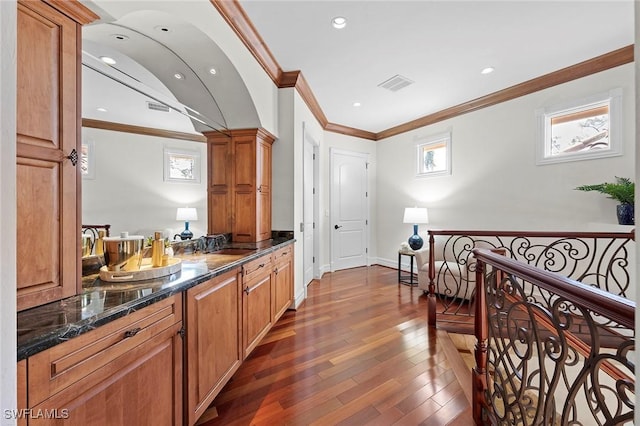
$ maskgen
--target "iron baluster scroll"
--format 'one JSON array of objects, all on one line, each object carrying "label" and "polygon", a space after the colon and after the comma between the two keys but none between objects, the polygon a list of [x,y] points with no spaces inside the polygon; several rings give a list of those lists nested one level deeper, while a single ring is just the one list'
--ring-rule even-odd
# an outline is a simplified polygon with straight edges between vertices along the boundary
[{"label": "iron baluster scroll", "polygon": [[[528,264],[482,249],[473,249],[477,261],[478,303],[475,307],[476,315],[475,333],[478,340],[476,348],[476,367],[474,371],[474,420],[479,424],[514,425],[615,425],[632,423],[635,405],[635,355],[634,302]],[[531,298],[537,291],[547,294],[544,298]]]},{"label": "iron baluster scroll", "polygon": [[[429,230],[429,324],[435,326],[437,312],[439,321],[470,325],[476,289],[475,269],[476,265],[471,251],[477,248],[503,251],[507,257],[565,276],[616,295],[633,298],[635,289],[631,288],[630,258],[634,254],[630,251],[635,239],[635,232],[603,233],[589,232],[581,233],[526,231],[461,231]],[[532,299],[549,297],[546,293],[525,284],[523,291],[526,297]]]}]

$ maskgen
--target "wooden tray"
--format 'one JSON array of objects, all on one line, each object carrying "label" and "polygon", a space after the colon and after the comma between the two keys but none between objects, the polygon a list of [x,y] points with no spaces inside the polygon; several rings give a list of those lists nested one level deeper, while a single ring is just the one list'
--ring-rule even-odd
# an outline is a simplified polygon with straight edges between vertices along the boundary
[{"label": "wooden tray", "polygon": [[134,271],[109,271],[105,265],[100,268],[100,279],[107,282],[123,282],[138,281],[157,278],[172,274],[181,270],[181,259],[174,257],[170,257],[168,266],[152,267],[151,260],[150,258],[143,258],[140,270]]}]

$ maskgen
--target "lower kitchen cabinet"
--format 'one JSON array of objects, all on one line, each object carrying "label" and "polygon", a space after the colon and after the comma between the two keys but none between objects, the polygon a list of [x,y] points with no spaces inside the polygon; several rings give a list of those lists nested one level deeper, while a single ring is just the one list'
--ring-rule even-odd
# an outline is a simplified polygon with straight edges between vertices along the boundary
[{"label": "lower kitchen cabinet", "polygon": [[[17,363],[17,404],[18,412],[22,413],[28,406],[27,401],[27,371],[26,360],[23,359]],[[17,416],[17,426],[25,426],[27,423],[25,416]]]},{"label": "lower kitchen cabinet", "polygon": [[293,245],[289,245],[275,251],[273,255],[273,263],[274,261],[272,294],[273,306],[272,311],[274,315],[274,323],[278,320],[291,305],[293,301]]},{"label": "lower kitchen cabinet", "polygon": [[243,292],[242,296],[243,328],[243,346],[244,358],[246,358],[268,332],[272,326],[274,317],[272,313],[272,267],[271,254],[261,257],[243,266]]},{"label": "lower kitchen cabinet", "polygon": [[175,295],[33,356],[28,359],[28,403],[30,410],[29,425],[65,424],[70,425],[182,425],[182,302],[181,295]]},{"label": "lower kitchen cabinet", "polygon": [[242,362],[241,331],[241,288],[238,269],[219,276],[189,289],[186,294],[186,339],[185,374],[186,380],[185,391],[187,402],[185,424],[193,425],[236,371]]}]

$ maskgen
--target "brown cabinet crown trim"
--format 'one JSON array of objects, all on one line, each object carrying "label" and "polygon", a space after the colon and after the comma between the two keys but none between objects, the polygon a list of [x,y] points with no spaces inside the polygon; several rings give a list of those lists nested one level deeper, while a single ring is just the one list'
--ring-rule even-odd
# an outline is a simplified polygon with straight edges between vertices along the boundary
[{"label": "brown cabinet crown trim", "polygon": [[[43,1],[80,24],[85,25],[99,19],[101,17],[77,1],[63,0],[43,0]],[[28,5],[29,1],[23,1],[21,3]]]},{"label": "brown cabinet crown trim", "polygon": [[469,101],[376,133],[329,122],[303,76],[301,71],[283,71],[237,0],[232,1],[210,0],[213,4],[279,88],[295,87],[324,130],[375,141],[410,131],[470,112],[494,105],[593,74],[634,61],[634,46],[630,45],[579,63]]}]

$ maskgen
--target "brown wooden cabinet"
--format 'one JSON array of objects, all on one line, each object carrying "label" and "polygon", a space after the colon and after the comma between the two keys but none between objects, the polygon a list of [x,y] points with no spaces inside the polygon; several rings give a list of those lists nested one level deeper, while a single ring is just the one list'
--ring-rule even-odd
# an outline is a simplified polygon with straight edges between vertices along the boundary
[{"label": "brown wooden cabinet", "polygon": [[80,130],[80,52],[81,26],[99,17],[76,1],[51,2],[19,0],[17,15],[17,203],[17,309],[21,310],[76,294],[80,275],[78,169],[68,157],[79,150],[78,146]]},{"label": "brown wooden cabinet", "polygon": [[193,425],[236,371],[242,362],[241,331],[241,291],[239,270],[236,269],[189,289],[186,294],[186,319],[185,388],[186,402],[185,424]]},{"label": "brown wooden cabinet", "polygon": [[273,264],[274,262],[272,294],[273,306],[272,311],[274,315],[274,324],[292,304],[294,295],[293,286],[293,245],[289,245],[273,252]]},{"label": "brown wooden cabinet", "polygon": [[209,233],[232,233],[233,242],[255,242],[271,238],[272,147],[275,137],[263,129],[230,130],[227,135],[216,132],[204,133],[208,141],[209,187],[208,191],[209,215]]},{"label": "brown wooden cabinet", "polygon": [[28,369],[28,404],[33,413],[48,412],[53,418],[29,418],[29,424],[56,424],[63,418],[65,424],[76,425],[137,424],[170,425],[182,425],[182,339],[180,335],[182,324],[182,298],[180,294],[163,300],[33,356],[27,359]]},{"label": "brown wooden cabinet", "polygon": [[243,323],[243,347],[244,359],[248,356],[270,329],[273,323],[274,316],[272,312],[272,265],[271,254],[269,254],[252,261],[243,266],[243,280],[242,284],[243,288],[242,301]]},{"label": "brown wooden cabinet", "polygon": [[[17,363],[17,406],[18,412],[22,412],[28,407],[27,398],[27,369],[26,360],[23,359]],[[18,426],[24,426],[27,424],[27,420],[25,416],[18,415],[17,422]]]}]

